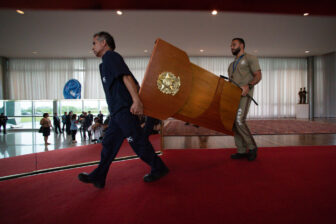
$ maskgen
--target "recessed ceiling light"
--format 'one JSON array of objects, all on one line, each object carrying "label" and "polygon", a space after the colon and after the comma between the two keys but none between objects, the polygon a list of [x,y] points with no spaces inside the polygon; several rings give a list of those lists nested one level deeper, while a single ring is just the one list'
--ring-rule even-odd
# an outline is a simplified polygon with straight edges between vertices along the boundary
[{"label": "recessed ceiling light", "polygon": [[306,50],[305,52],[306,54],[310,53],[310,51]]},{"label": "recessed ceiling light", "polygon": [[34,54],[38,54],[38,52],[36,51],[31,52]]},{"label": "recessed ceiling light", "polygon": [[213,15],[217,15],[218,13],[218,11],[216,10],[214,10],[210,13]]},{"label": "recessed ceiling light", "polygon": [[304,13],[303,16],[309,16],[309,13]]},{"label": "recessed ceiling light", "polygon": [[119,15],[122,15],[123,13],[123,12],[119,10],[115,12]]},{"label": "recessed ceiling light", "polygon": [[200,49],[200,53],[201,51],[203,54],[204,50],[205,49]]},{"label": "recessed ceiling light", "polygon": [[146,53],[149,51],[147,49],[143,51]]},{"label": "recessed ceiling light", "polygon": [[19,14],[22,14],[23,16],[24,12],[24,11],[18,9],[18,10],[15,11]]}]

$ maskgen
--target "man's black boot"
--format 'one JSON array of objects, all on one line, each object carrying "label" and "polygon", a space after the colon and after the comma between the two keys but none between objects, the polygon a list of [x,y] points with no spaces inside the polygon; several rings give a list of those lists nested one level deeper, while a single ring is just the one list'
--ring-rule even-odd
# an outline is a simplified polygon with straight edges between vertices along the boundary
[{"label": "man's black boot", "polygon": [[248,161],[254,161],[257,157],[257,147],[256,149],[250,150],[249,151],[247,154]]},{"label": "man's black boot", "polygon": [[246,153],[236,153],[231,155],[231,159],[240,159],[247,158],[248,154]]},{"label": "man's black boot", "polygon": [[78,176],[78,178],[81,182],[86,183],[91,183],[96,187],[101,189],[104,188],[105,184],[105,182],[96,181],[89,178],[89,174],[85,173],[80,173]]},{"label": "man's black boot", "polygon": [[169,169],[167,168],[164,169],[164,170],[154,174],[150,173],[151,174],[146,174],[143,179],[144,179],[145,182],[152,182],[157,180],[161,178],[169,173]]}]

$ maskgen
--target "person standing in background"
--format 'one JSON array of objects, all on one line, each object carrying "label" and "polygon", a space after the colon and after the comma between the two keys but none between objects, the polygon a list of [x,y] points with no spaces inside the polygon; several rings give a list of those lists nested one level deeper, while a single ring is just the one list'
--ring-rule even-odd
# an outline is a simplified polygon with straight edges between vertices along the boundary
[{"label": "person standing in background", "polygon": [[49,114],[48,113],[44,113],[43,116],[44,117],[40,120],[41,130],[44,137],[45,146],[46,145],[50,145],[50,143],[48,143],[48,138],[50,135],[50,128],[52,127],[51,122],[49,118]]},{"label": "person standing in background", "polygon": [[5,128],[4,129],[4,134],[6,134],[6,126],[8,119],[8,117],[3,114],[5,113],[1,113],[0,118],[0,134],[1,132],[1,127]]},{"label": "person standing in background", "polygon": [[[89,126],[87,127],[90,127],[92,125],[94,118],[92,114],[91,115],[91,111],[88,111]],[[88,131],[89,139],[91,139],[91,131]]]},{"label": "person standing in background", "polygon": [[70,129],[71,123],[71,117],[73,114],[73,113],[71,110],[68,115],[66,117],[66,131],[67,135],[70,135],[71,133]]},{"label": "person standing in background", "polygon": [[65,111],[63,116],[62,114],[62,133],[64,133],[64,128],[66,124],[67,111],[66,113]]},{"label": "person standing in background", "polygon": [[102,141],[103,133],[103,126],[100,122],[99,118],[97,117],[95,118],[94,119],[94,124],[89,127],[88,130],[90,132],[92,132],[93,136],[92,142],[99,143]]},{"label": "person standing in background", "polygon": [[80,125],[79,132],[80,130],[80,135],[83,136],[84,134],[83,127],[85,119],[84,117],[85,115],[84,116],[85,112],[83,110],[82,112],[78,118],[78,120]]},{"label": "person standing in background", "polygon": [[97,116],[100,120],[102,124],[104,122],[103,117],[104,119],[104,116],[100,110],[99,113]]},{"label": "person standing in background", "polygon": [[77,143],[76,139],[77,129],[78,131],[77,123],[78,125],[77,115],[75,114],[70,113],[72,114],[71,117],[70,124],[71,122],[70,130],[72,138],[72,143]]},{"label": "person standing in background", "polygon": [[89,124],[92,125],[94,117],[93,116],[91,113],[91,110],[90,112],[89,110],[87,115],[91,123]]},{"label": "person standing in background", "polygon": [[60,118],[59,118],[57,113],[54,113],[53,120],[54,126],[54,130],[57,135],[59,130],[60,133],[62,133],[61,129],[60,124],[61,123]]},{"label": "person standing in background", "polygon": [[87,131],[89,136],[89,140],[91,136],[89,131],[88,130],[88,129],[91,125],[91,122],[89,117],[87,113],[85,112],[84,111],[84,115],[83,119],[84,119],[82,124],[83,126],[82,125],[83,129],[83,136],[85,141],[86,139],[86,133]]}]

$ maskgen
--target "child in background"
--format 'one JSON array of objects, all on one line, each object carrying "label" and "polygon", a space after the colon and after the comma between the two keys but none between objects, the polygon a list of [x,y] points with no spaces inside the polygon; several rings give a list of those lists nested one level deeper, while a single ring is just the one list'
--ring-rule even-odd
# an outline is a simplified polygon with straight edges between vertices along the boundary
[{"label": "child in background", "polygon": [[99,118],[97,117],[95,118],[94,119],[94,124],[89,127],[88,130],[89,131],[91,131],[93,136],[92,142],[96,142],[99,143],[102,141],[103,135],[102,137],[103,133],[103,125],[101,123]]},{"label": "child in background", "polygon": [[76,134],[78,129],[77,124],[78,123],[77,119],[77,115],[75,114],[73,114],[71,118],[71,123],[70,130],[72,137],[72,143],[77,143],[76,138]]}]

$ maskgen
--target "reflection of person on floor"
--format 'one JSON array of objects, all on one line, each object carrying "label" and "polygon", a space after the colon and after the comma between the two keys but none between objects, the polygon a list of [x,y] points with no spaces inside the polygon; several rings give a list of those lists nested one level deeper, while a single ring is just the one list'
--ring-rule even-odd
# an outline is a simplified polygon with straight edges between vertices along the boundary
[{"label": "reflection of person on floor", "polygon": [[2,156],[2,158],[6,158],[9,157],[8,148],[7,140],[7,136],[6,135],[2,135],[0,138],[1,138],[0,141],[1,142],[0,147],[0,153]]},{"label": "reflection of person on floor", "polygon": [[125,63],[121,55],[114,51],[115,44],[112,36],[105,32],[101,32],[94,35],[93,42],[93,51],[97,57],[102,57],[102,62],[99,67],[103,86],[110,114],[110,119],[108,127],[102,142],[103,148],[101,154],[101,159],[98,167],[89,174],[85,173],[81,173],[78,177],[80,181],[87,183],[93,183],[95,187],[102,188],[105,186],[105,182],[110,165],[116,156],[125,138],[126,138],[134,151],[141,159],[151,167],[151,172],[144,176],[144,182],[151,182],[157,180],[167,174],[169,170],[160,158],[156,155],[153,147],[144,133],[140,125],[138,115],[143,114],[143,106],[138,93],[137,82]]},{"label": "reflection of person on floor", "polygon": [[198,136],[200,144],[200,148],[208,148],[208,144],[209,136]]},{"label": "reflection of person on floor", "polygon": [[92,133],[93,137],[92,142],[100,143],[102,141],[103,135],[103,124],[100,123],[100,120],[97,116],[94,120],[94,124],[89,127],[88,130],[88,131]]},{"label": "reflection of person on floor", "polygon": [[[261,71],[257,57],[249,54],[245,53],[244,49],[245,47],[245,43],[243,39],[239,38],[233,38],[231,45],[231,49],[232,53],[235,57],[235,60],[230,65],[228,69],[229,77],[238,84],[239,84],[242,90],[242,95],[239,106],[236,119],[233,128],[235,143],[237,147],[237,153],[230,156],[233,159],[237,159],[246,158],[250,161],[256,160],[257,154],[257,146],[253,137],[246,123],[246,119],[251,101],[251,98],[246,95],[248,94],[253,97],[254,86],[260,81],[262,76]],[[249,150],[247,153],[247,148]]]},{"label": "reflection of person on floor", "polygon": [[8,117],[3,114],[5,113],[1,113],[0,118],[0,132],[1,134],[1,129],[3,126],[4,132],[5,135],[6,133],[6,126],[8,119]]},{"label": "reflection of person on floor", "polygon": [[54,126],[54,130],[57,135],[59,130],[60,133],[62,133],[60,125],[61,122],[59,117],[58,117],[57,113],[54,113],[53,120]]},{"label": "reflection of person on floor", "polygon": [[50,128],[52,127],[51,122],[49,118],[49,114],[48,113],[44,113],[43,116],[44,117],[40,120],[41,130],[44,137],[45,146],[46,145],[50,145],[50,143],[48,143],[48,138],[50,134]]},{"label": "reflection of person on floor", "polygon": [[76,139],[77,129],[78,131],[77,123],[78,125],[77,115],[75,114],[73,114],[71,118],[71,123],[70,130],[72,138],[72,143],[77,143]]}]

